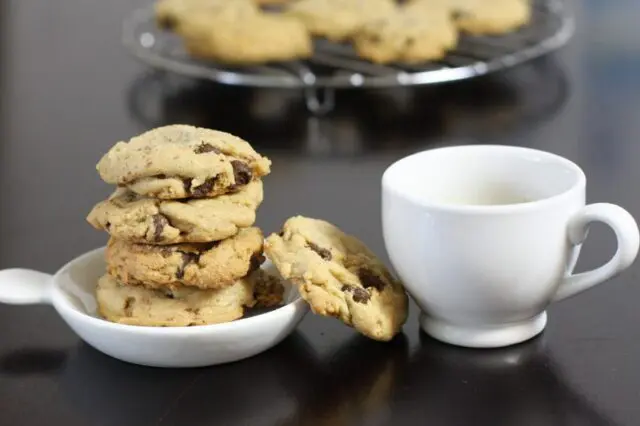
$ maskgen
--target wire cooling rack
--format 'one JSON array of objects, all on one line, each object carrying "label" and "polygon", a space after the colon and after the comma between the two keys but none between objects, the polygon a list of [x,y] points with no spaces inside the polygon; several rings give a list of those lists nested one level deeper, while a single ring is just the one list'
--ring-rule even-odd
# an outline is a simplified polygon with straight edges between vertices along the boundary
[{"label": "wire cooling rack", "polygon": [[177,36],[156,26],[152,6],[136,10],[124,20],[122,37],[123,43],[138,59],[156,68],[192,77],[212,80],[221,84],[268,88],[295,88],[305,90],[307,107],[313,112],[320,114],[331,110],[334,105],[334,89],[353,88],[386,88],[405,86],[434,84],[468,79],[511,67],[548,53],[561,47],[570,39],[574,30],[574,21],[563,0],[532,0],[533,12],[531,22],[520,30],[501,36],[478,36],[462,35],[456,48],[441,60],[417,64],[378,65],[359,58],[350,45],[333,43],[325,40],[315,40],[314,56],[304,61],[292,61],[245,67],[234,67],[190,57]]}]

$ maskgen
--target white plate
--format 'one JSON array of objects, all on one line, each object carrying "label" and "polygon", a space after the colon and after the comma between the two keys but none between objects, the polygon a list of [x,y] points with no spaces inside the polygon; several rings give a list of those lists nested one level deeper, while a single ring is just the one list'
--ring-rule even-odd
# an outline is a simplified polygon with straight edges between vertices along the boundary
[{"label": "white plate", "polygon": [[[95,295],[95,287],[99,277],[105,274],[104,247],[79,256],[63,267],[54,275],[23,269],[8,269],[0,271],[0,302],[17,305],[42,303],[51,305],[80,338],[98,350],[117,359],[141,365],[160,367],[201,367],[236,361],[258,354],[276,345],[292,332],[310,308],[290,283],[285,282],[285,305],[273,310],[227,323],[203,326],[163,328],[125,325],[108,322],[98,316]],[[268,260],[262,267],[272,272],[277,272]]]}]

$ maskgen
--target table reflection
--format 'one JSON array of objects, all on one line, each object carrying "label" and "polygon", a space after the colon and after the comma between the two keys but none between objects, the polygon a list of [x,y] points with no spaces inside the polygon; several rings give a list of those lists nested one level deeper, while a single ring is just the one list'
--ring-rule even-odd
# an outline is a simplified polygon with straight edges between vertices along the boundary
[{"label": "table reflection", "polygon": [[[544,336],[519,345],[501,349],[485,350],[466,349],[442,344],[421,333],[419,349],[413,354],[404,374],[405,391],[394,396],[398,405],[394,411],[404,412],[404,416],[424,419],[427,425],[431,419],[434,424],[512,426],[545,425],[550,426],[568,426],[611,425],[612,421],[599,412],[591,402],[571,388],[545,348]],[[418,401],[414,395],[422,395]]]},{"label": "table reflection", "polygon": [[162,72],[145,73],[131,83],[128,93],[128,105],[131,114],[144,129],[172,123],[183,123],[224,130],[244,137],[259,149],[284,150],[295,153],[341,156],[351,156],[379,150],[410,150],[429,141],[436,143],[468,138],[483,142],[509,137],[517,132],[530,129],[553,116],[563,105],[569,93],[564,73],[550,57],[494,75],[449,85],[381,90],[344,90],[337,93],[335,109],[324,117],[312,117],[305,108],[303,93],[293,90],[251,89],[218,85],[204,81],[187,79]]},{"label": "table reflection", "polygon": [[102,354],[85,344],[80,344],[77,351],[69,357],[61,377],[61,391],[71,406],[91,424],[135,425],[161,423],[183,425],[213,424],[228,425],[240,424],[271,425],[294,414],[298,409],[300,394],[312,383],[317,382],[318,368],[313,352],[301,335],[296,332],[274,348],[257,356],[239,362],[199,369],[165,369],[142,367],[122,362]]}]

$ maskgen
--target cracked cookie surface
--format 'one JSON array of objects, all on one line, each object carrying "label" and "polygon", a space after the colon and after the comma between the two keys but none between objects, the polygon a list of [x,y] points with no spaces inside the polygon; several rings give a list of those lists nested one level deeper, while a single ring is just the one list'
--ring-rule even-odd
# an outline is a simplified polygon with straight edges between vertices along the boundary
[{"label": "cracked cookie surface", "polygon": [[381,261],[360,241],[354,237],[346,234],[335,226],[325,221],[297,216],[287,220],[280,234],[273,234],[266,239],[265,252],[284,278],[292,281],[298,288],[301,295],[309,304],[314,313],[337,318],[370,338],[384,341],[389,340],[399,332],[407,317],[408,299],[402,284],[394,278]]},{"label": "cracked cookie surface", "polygon": [[171,125],[153,129],[133,138],[128,142],[118,142],[102,157],[97,166],[101,178],[108,183],[126,187],[138,194],[163,199],[200,198],[215,196],[236,191],[251,182],[269,173],[271,163],[269,159],[260,155],[245,141],[228,133],[185,125]]},{"label": "cracked cookie surface", "polygon": [[118,188],[108,199],[97,204],[88,215],[87,220],[94,228],[107,231],[112,237],[130,242],[162,245],[189,242],[207,242],[221,240],[237,234],[240,228],[248,227],[254,224],[256,217],[256,211],[263,199],[263,186],[260,180],[250,183],[238,192],[211,198],[179,200],[162,200],[141,196],[124,188]]},{"label": "cracked cookie surface", "polygon": [[122,324],[148,326],[189,326],[222,323],[238,319],[243,316],[245,307],[272,307],[281,303],[284,289],[281,281],[260,269],[247,276],[236,281],[227,288],[215,290],[205,290],[189,287],[153,289],[137,286],[124,285],[115,278],[107,274],[99,279],[96,294],[99,312],[102,317],[110,321]]},{"label": "cracked cookie surface", "polygon": [[142,285],[148,288],[192,286],[204,289],[218,289],[226,287],[260,266],[265,259],[262,255],[263,239],[262,232],[257,228],[242,228],[235,236],[217,242],[205,243],[188,243],[162,246],[132,243],[111,238],[107,246],[106,255],[107,269],[109,273],[123,283],[131,285]]}]

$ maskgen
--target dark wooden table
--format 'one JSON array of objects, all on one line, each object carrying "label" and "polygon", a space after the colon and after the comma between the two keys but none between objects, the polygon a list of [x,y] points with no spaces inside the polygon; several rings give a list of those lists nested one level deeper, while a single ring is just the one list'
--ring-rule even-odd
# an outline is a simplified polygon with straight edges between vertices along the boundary
[{"label": "dark wooden table", "polygon": [[[236,132],[273,159],[273,172],[266,181],[266,199],[259,212],[259,224],[266,232],[275,231],[286,218],[297,213],[328,219],[361,238],[385,257],[380,225],[380,177],[386,166],[404,155],[436,145],[487,142],[529,146],[558,153],[579,163],[588,174],[588,200],[619,203],[640,218],[640,44],[640,6],[636,0],[584,1],[577,12],[579,29],[572,43],[556,55],[489,78],[442,87],[411,90],[339,93],[337,110],[325,118],[309,118],[299,93],[227,88],[150,72],[128,56],[119,43],[120,19],[143,0],[18,0],[2,2],[0,66],[0,267],[27,267],[52,272],[75,255],[105,243],[105,235],[91,229],[84,219],[91,206],[111,191],[96,175],[94,165],[111,144],[159,124],[185,122]],[[437,343],[419,332],[414,305],[403,335],[387,345],[369,341],[337,321],[308,315],[298,330],[275,349],[239,363],[205,369],[167,370],[137,367],[106,357],[79,341],[50,307],[0,307],[0,425],[190,425],[458,425],[571,426],[640,424],[640,289],[637,265],[622,276],[590,292],[552,307],[548,328],[541,337],[515,347],[489,351],[464,350]],[[591,268],[605,261],[615,249],[613,237],[605,228],[593,228],[578,268]]]}]

